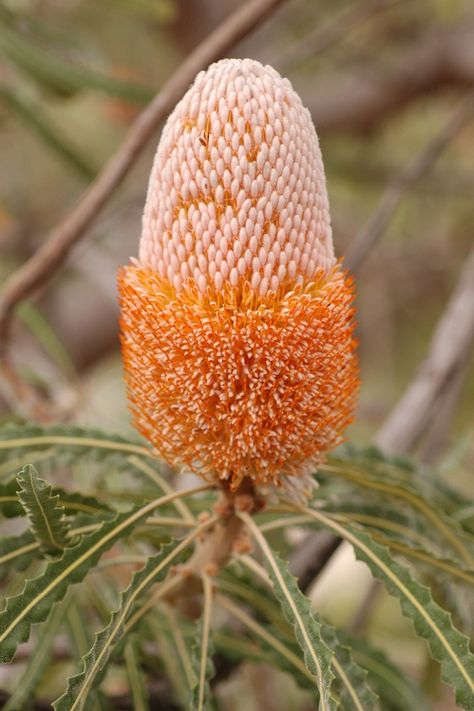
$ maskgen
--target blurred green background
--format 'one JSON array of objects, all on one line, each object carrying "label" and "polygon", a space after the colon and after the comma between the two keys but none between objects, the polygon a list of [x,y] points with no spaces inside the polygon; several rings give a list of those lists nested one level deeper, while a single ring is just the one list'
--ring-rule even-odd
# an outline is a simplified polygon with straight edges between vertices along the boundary
[{"label": "blurred green background", "polygon": [[[232,0],[6,0],[0,3],[0,276],[2,280],[35,251],[120,143],[133,119],[191,50],[241,2]],[[325,160],[337,253],[342,256],[368,220],[388,184],[444,125],[458,102],[474,83],[474,8],[470,0],[396,0],[382,1],[288,0],[228,55],[254,58],[273,65],[291,80],[314,116]],[[474,121],[466,122],[429,171],[407,191],[383,236],[359,269],[356,278],[362,385],[360,407],[349,437],[367,443],[396,402],[427,351],[430,336],[472,244],[474,209]],[[158,133],[86,237],[77,245],[65,269],[34,300],[20,306],[13,336],[15,358],[24,377],[54,399],[71,420],[116,431],[130,430],[117,340],[116,269],[137,253],[141,212]],[[451,482],[472,493],[474,372],[471,364],[419,451],[420,458],[439,465]],[[315,599],[334,620],[350,619],[364,593],[367,579],[362,565],[352,563],[347,551],[315,593]],[[380,599],[370,632],[410,673],[422,664],[423,652],[392,601]],[[256,690],[270,672],[247,670],[229,686],[224,707],[254,709],[290,707],[287,687],[270,674],[273,706],[261,700]],[[0,394],[0,419],[22,415]],[[452,708],[449,693],[438,708]],[[347,592],[343,582],[360,578]],[[295,708],[311,708],[294,700]]]}]

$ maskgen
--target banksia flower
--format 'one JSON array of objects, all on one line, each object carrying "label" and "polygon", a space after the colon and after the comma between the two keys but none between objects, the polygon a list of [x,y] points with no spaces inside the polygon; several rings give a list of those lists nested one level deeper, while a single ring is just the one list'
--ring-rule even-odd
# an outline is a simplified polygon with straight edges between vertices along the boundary
[{"label": "banksia flower", "polygon": [[287,80],[270,67],[249,59],[219,61],[199,76],[168,119],[159,144],[149,183],[138,260],[120,272],[121,338],[130,403],[136,426],[169,464],[199,473],[207,479],[225,482],[235,491],[247,476],[258,486],[290,484],[316,467],[326,451],[338,445],[353,413],[358,382],[353,333],[352,289],[334,255],[324,171],[317,137],[309,114]]}]

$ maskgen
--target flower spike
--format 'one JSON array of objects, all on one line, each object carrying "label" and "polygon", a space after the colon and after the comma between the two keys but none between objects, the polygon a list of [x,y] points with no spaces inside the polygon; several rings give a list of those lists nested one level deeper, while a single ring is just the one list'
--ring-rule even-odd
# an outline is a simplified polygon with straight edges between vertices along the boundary
[{"label": "flower spike", "polygon": [[121,339],[130,402],[136,426],[169,464],[194,471],[211,480],[226,482],[234,491],[248,478],[258,486],[290,484],[316,468],[328,450],[338,445],[352,417],[358,388],[351,286],[334,255],[324,171],[317,136],[309,114],[288,81],[270,67],[249,59],[219,61],[199,76],[166,122],[152,169],[144,214],[139,259],[120,271]]}]

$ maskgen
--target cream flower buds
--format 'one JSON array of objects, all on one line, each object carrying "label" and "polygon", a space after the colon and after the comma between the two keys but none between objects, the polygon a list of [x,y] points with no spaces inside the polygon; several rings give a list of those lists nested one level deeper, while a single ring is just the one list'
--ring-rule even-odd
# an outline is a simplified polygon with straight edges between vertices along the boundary
[{"label": "cream flower buds", "polygon": [[357,388],[357,367],[354,351],[351,291],[334,257],[324,173],[317,137],[309,114],[288,82],[272,69],[252,60],[222,60],[201,74],[170,116],[161,137],[149,183],[138,262],[120,272],[122,343],[128,388],[135,424],[168,462],[229,483],[234,490],[247,476],[258,484],[280,484],[288,477],[304,474],[320,462],[324,452],[337,445],[352,415]]}]

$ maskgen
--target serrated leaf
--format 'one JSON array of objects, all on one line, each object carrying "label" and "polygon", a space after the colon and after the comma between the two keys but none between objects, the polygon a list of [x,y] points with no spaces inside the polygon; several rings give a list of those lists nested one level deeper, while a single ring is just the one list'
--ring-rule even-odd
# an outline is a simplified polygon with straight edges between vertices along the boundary
[{"label": "serrated leaf", "polygon": [[333,652],[326,646],[321,635],[321,627],[320,622],[312,612],[310,600],[299,590],[296,578],[289,573],[286,563],[273,552],[272,553],[275,563],[268,568],[276,596],[281,605],[284,616],[294,629],[296,639],[303,653],[306,666],[318,681],[320,708],[329,711],[336,708],[331,692],[331,686],[334,676],[331,670],[333,659]]},{"label": "serrated leaf", "polygon": [[371,711],[377,707],[377,698],[367,682],[367,672],[355,661],[350,647],[341,643],[337,631],[331,626],[325,622],[321,622],[321,636],[328,647],[335,652],[332,663],[336,678],[333,685],[334,691],[337,695],[342,709],[362,711]]},{"label": "serrated leaf", "polygon": [[[19,536],[4,539],[0,541],[0,575],[5,569],[9,572],[14,569],[19,570],[23,570],[34,560],[38,560],[39,556],[39,544],[30,531],[26,531]],[[74,522],[74,527],[69,530],[69,535],[71,539],[93,532],[102,525],[104,518],[92,517],[84,515],[76,518]]]},{"label": "serrated leaf", "polygon": [[[450,575],[454,583],[474,586],[474,570],[467,569],[461,564],[436,555],[432,551],[433,547],[425,536],[412,536],[410,541],[410,534],[416,533],[403,524],[382,518],[383,511],[376,517],[372,512],[372,507],[362,506],[359,512],[353,513],[346,508],[338,514],[339,507],[325,504],[324,511],[332,513],[335,520],[344,523],[360,523],[367,529],[375,540],[388,547],[395,553],[401,555],[408,560],[412,560],[422,565],[432,572],[440,572]],[[321,526],[320,522],[301,518],[298,523],[314,524],[315,528],[319,530]],[[416,545],[413,541],[425,543],[426,547]],[[266,530],[267,526],[262,526],[262,530]],[[353,507],[357,509],[357,504]]]},{"label": "serrated leaf", "polygon": [[[340,643],[336,630],[325,622],[320,620],[322,638],[326,644],[334,653],[332,661],[333,669],[336,678],[333,684],[334,695],[338,697],[338,701],[343,709],[356,709],[360,711],[369,711],[376,708],[376,698],[366,681],[367,674],[352,658],[351,651],[347,646]],[[254,638],[257,636],[267,649],[271,651],[273,655],[272,661],[277,664],[279,668],[290,672],[297,682],[305,688],[314,688],[314,677],[309,674],[304,666],[300,667],[301,661],[295,653],[299,650],[290,636],[292,628],[282,629],[281,620],[279,624],[271,623],[271,627],[251,617],[228,600],[224,600],[223,605],[245,625],[249,628]],[[251,604],[257,603],[257,609],[265,614],[268,620],[275,620],[272,601],[267,598],[264,606],[260,599],[244,594],[243,598]],[[241,584],[239,592],[246,586]],[[220,595],[218,601],[223,602]]]},{"label": "serrated leaf", "polygon": [[416,633],[426,640],[433,658],[440,662],[443,680],[455,689],[457,704],[468,711],[474,707],[474,655],[469,651],[469,639],[457,630],[452,623],[451,616],[434,601],[430,589],[415,580],[408,569],[397,562],[392,556],[388,548],[379,544],[367,533],[353,526],[338,523],[322,512],[295,506],[295,510],[304,511],[322,523],[336,534],[351,543],[358,558],[366,563],[374,576],[384,582],[389,592],[400,600],[402,612],[413,621]]},{"label": "serrated leaf", "polygon": [[285,618],[293,627],[296,639],[303,653],[306,666],[315,679],[319,693],[321,711],[329,711],[336,708],[335,702],[330,693],[332,682],[334,678],[331,668],[333,653],[326,645],[321,636],[321,623],[311,609],[311,602],[299,589],[296,578],[290,574],[287,565],[275,552],[271,550],[266,540],[251,517],[245,513],[240,513],[241,517],[257,541],[264,555],[276,598],[280,604]]},{"label": "serrated leaf", "polygon": [[[74,654],[74,660],[79,664],[82,658],[88,651],[93,641],[93,633],[88,627],[84,625],[84,615],[73,597],[67,609],[66,620],[69,636]],[[111,711],[110,704],[103,696],[100,690],[94,690],[90,696],[90,703],[88,706],[88,711]]]},{"label": "serrated leaf", "polygon": [[372,537],[378,542],[392,550],[393,553],[399,554],[408,559],[412,559],[425,566],[431,570],[440,571],[444,574],[448,574],[456,583],[463,583],[469,586],[474,586],[474,572],[454,563],[447,559],[438,558],[422,548],[411,545],[409,546],[399,541],[376,533],[371,533]]},{"label": "serrated leaf", "polygon": [[[402,467],[397,460],[386,459],[376,450],[372,450],[372,458],[365,461],[365,466],[358,465],[357,459],[338,462],[334,458],[332,464],[322,466],[320,471],[328,471],[332,477],[338,477],[359,487],[370,495],[379,499],[384,506],[389,501],[402,501],[426,521],[421,530],[427,530],[432,537],[435,533],[449,546],[450,554],[455,553],[456,557],[468,567],[474,567],[474,541],[443,509],[440,501],[436,499],[436,493],[425,479],[413,476],[413,468]],[[380,473],[377,468],[371,468],[371,462],[388,467],[388,471]]]},{"label": "serrated leaf", "polygon": [[143,568],[135,572],[128,587],[122,592],[120,606],[111,616],[109,624],[96,637],[92,647],[83,659],[83,670],[78,674],[69,678],[66,692],[53,703],[54,711],[80,711],[86,702],[92,686],[100,681],[113,647],[119,643],[124,633],[127,618],[138,597],[148,590],[152,585],[163,580],[171,564],[176,561],[182,553],[197,535],[197,531],[201,532],[209,524],[207,523],[178,543],[174,541],[163,547],[159,553],[149,559]]},{"label": "serrated leaf", "polygon": [[215,670],[212,658],[214,650],[211,633],[212,596],[212,584],[210,579],[207,575],[203,575],[202,579],[203,583],[203,595],[204,599],[202,615],[196,622],[194,635],[195,641],[192,658],[193,667],[196,677],[196,683],[192,689],[190,704],[190,711],[209,711],[212,705],[211,692],[209,681],[214,676]]},{"label": "serrated leaf", "polygon": [[17,493],[20,502],[28,518],[31,531],[39,543],[40,551],[45,554],[57,554],[72,544],[68,534],[69,526],[65,519],[65,510],[59,503],[59,495],[52,495],[52,486],[39,477],[34,467],[30,465],[26,465],[17,477],[17,482],[20,487]]},{"label": "serrated leaf", "polygon": [[[231,634],[232,645],[224,634],[224,641],[221,636],[221,629],[216,636],[216,641],[221,645],[223,641],[225,649],[230,650],[236,658],[246,660],[250,658],[268,661],[284,671],[288,671],[298,684],[304,688],[310,689],[314,692],[315,682],[314,677],[308,670],[294,648],[299,652],[299,647],[294,641],[291,628],[289,630],[291,636],[283,635],[280,629],[271,627],[252,617],[241,607],[227,597],[218,594],[218,601],[228,612],[242,623],[249,631],[252,637],[254,648],[240,644],[246,640]],[[260,647],[255,646],[255,639],[259,641]]]},{"label": "serrated leaf", "polygon": [[[112,512],[111,507],[107,504],[94,497],[64,490],[61,487],[51,486],[51,497],[58,497],[58,502],[63,509],[66,515],[82,514],[92,516],[102,513],[107,513]],[[16,478],[0,486],[0,508],[5,517],[10,518],[24,515],[24,509],[19,499],[17,490],[18,486]]]},{"label": "serrated leaf", "polygon": [[66,548],[61,558],[48,563],[43,573],[37,577],[26,581],[23,591],[14,597],[8,598],[6,608],[0,615],[0,662],[8,662],[14,656],[17,646],[28,639],[32,623],[44,622],[52,604],[63,598],[70,585],[81,581],[92,567],[97,563],[102,554],[118,540],[128,535],[136,525],[162,503],[166,503],[181,494],[177,493],[157,499],[131,511],[119,514],[113,519],[104,523],[100,529],[86,536],[73,548]]},{"label": "serrated leaf", "polygon": [[45,624],[42,628],[35,641],[34,649],[33,653],[29,656],[25,670],[15,685],[15,689],[2,711],[24,711],[33,695],[35,689],[48,665],[50,658],[52,645],[60,626],[63,621],[67,606],[67,602],[64,602],[52,609]]},{"label": "serrated leaf", "polygon": [[17,426],[8,424],[0,428],[0,461],[31,450],[38,451],[50,449],[58,456],[66,458],[66,461],[74,461],[78,456],[90,454],[99,460],[114,456],[127,457],[132,454],[156,461],[156,455],[148,448],[136,440],[131,440],[121,436],[109,434],[96,429],[83,428],[73,425],[65,425],[41,426],[28,424]]}]

